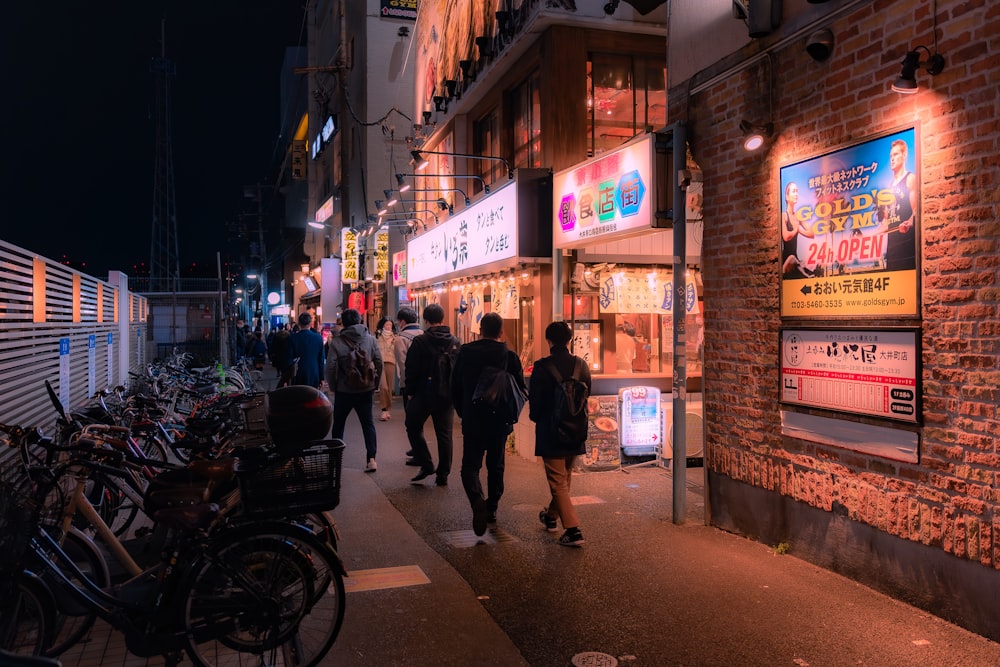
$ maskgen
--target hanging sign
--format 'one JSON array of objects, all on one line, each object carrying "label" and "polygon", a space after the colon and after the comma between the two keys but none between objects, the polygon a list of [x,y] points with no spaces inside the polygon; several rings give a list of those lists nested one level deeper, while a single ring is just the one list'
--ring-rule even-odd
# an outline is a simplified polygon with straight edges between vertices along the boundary
[{"label": "hanging sign", "polygon": [[509,277],[498,280],[492,287],[492,311],[498,314],[506,320],[510,320],[519,319],[519,290],[517,280],[513,277]]},{"label": "hanging sign", "polygon": [[919,329],[828,330],[784,329],[781,334],[781,402],[864,415],[869,415],[913,423],[920,420],[919,355]]},{"label": "hanging sign", "polygon": [[341,237],[341,282],[347,284],[353,284],[358,282],[359,278],[359,268],[360,264],[359,259],[358,234],[355,230],[349,228],[342,230]]},{"label": "hanging sign", "polygon": [[918,261],[920,256],[919,191],[920,156],[914,127],[780,168],[781,210],[778,221],[781,243],[781,316],[825,318],[844,316],[875,318],[899,316],[916,317],[920,315]]},{"label": "hanging sign", "polygon": [[88,353],[88,396],[93,396],[96,391],[96,334],[90,334],[87,341]]},{"label": "hanging sign", "polygon": [[59,338],[59,398],[64,408],[70,406],[70,338]]},{"label": "hanging sign", "polygon": [[112,331],[107,334],[107,386],[113,386],[113,343],[114,335]]},{"label": "hanging sign", "polygon": [[[601,273],[599,284],[599,305],[601,313],[649,313],[663,315],[672,314],[676,295],[671,270],[655,270],[651,271],[647,268],[629,267]],[[686,277],[684,295],[684,309],[689,314],[698,314],[700,310],[694,276],[689,273]]]},{"label": "hanging sign", "polygon": [[392,254],[393,285],[398,286],[404,285],[407,283],[406,260],[406,251],[404,250]]},{"label": "hanging sign", "polygon": [[417,283],[445,276],[452,273],[481,266],[516,256],[518,247],[517,224],[517,183],[511,182],[441,224],[429,229],[410,241],[407,246],[407,275],[410,282]]},{"label": "hanging sign", "polygon": [[647,229],[654,225],[651,185],[653,181],[652,160],[655,134],[648,134],[604,155],[558,173],[553,178],[553,204],[555,215],[553,226],[553,246],[559,248],[577,247],[590,243],[608,241],[610,237]]},{"label": "hanging sign", "polygon": [[375,264],[372,279],[373,282],[381,283],[385,282],[387,273],[389,268],[389,230],[378,231],[375,237]]}]

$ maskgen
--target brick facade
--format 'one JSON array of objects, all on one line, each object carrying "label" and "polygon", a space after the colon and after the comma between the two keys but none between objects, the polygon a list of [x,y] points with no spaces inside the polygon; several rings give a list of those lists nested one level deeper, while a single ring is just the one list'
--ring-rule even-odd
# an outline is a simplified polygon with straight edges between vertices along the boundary
[{"label": "brick facade", "polygon": [[[917,74],[920,92],[902,96],[890,90],[905,52],[919,44],[933,48],[931,1],[875,0],[822,25],[835,33],[835,45],[830,60],[815,63],[805,51],[805,38],[783,40],[781,34],[751,43],[737,61],[721,63],[670,91],[670,120],[687,122],[691,155],[704,173],[704,267],[706,463],[712,479],[752,486],[878,531],[992,569],[1000,569],[1000,282],[997,275],[1000,264],[1000,118],[1000,3],[987,0],[937,0],[937,51],[946,57],[945,70],[933,77],[922,69]],[[779,168],[910,124],[916,127],[921,151],[921,320],[810,321],[818,326],[921,326],[923,419],[918,464],[909,464],[782,436],[779,411],[780,240],[776,222],[780,214]],[[766,116],[768,67],[773,68],[772,114],[775,130],[771,145],[756,154],[743,152],[739,120]],[[713,507],[713,519],[729,510],[724,492]],[[794,551],[802,533],[786,535]]]}]

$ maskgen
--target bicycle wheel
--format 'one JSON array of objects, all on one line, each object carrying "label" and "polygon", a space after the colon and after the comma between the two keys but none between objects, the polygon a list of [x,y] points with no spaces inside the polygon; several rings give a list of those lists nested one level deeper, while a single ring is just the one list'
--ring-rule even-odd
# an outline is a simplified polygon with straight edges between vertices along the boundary
[{"label": "bicycle wheel", "polygon": [[[93,626],[97,616],[93,610],[79,602],[69,591],[62,589],[67,585],[54,574],[43,570],[42,578],[53,593],[56,608],[53,621],[51,643],[43,655],[50,657],[56,657],[72,647],[84,637]],[[110,577],[106,561],[97,546],[81,532],[74,528],[64,535],[61,544],[62,549],[83,575],[103,589],[110,587]],[[82,588],[84,584],[67,568],[62,570]],[[57,567],[59,562],[53,553],[52,561]]]},{"label": "bicycle wheel", "polygon": [[343,568],[335,552],[305,528],[287,524],[264,523],[238,527],[224,532],[210,544],[202,561],[192,571],[189,587],[180,600],[183,626],[188,638],[188,652],[194,664],[206,666],[220,664],[310,667],[317,664],[330,650],[342,625],[344,610]]},{"label": "bicycle wheel", "polygon": [[20,577],[15,588],[11,586],[10,595],[0,601],[0,648],[13,654],[39,656],[52,644],[52,629],[56,616],[55,604],[52,594],[43,582],[26,571]]},{"label": "bicycle wheel", "polygon": [[[101,518],[113,532],[116,537],[122,537],[131,527],[141,508],[126,492],[123,487],[130,482],[124,477],[114,477],[98,472],[91,472],[89,476],[87,498],[98,512]],[[142,490],[138,488],[138,482],[132,485],[133,495],[141,496]],[[80,524],[86,529],[86,522],[81,520]]]}]

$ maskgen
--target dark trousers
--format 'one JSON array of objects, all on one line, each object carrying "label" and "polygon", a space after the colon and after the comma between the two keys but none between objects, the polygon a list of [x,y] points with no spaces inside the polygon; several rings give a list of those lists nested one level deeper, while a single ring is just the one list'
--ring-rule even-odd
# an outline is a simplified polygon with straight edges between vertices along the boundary
[{"label": "dark trousers", "polygon": [[[450,473],[453,454],[453,435],[454,409],[450,402],[419,394],[409,398],[406,406],[405,427],[410,446],[413,451],[413,457],[423,470],[436,469],[438,480],[446,480]],[[435,469],[428,445],[423,433],[423,427],[429,416],[432,420],[437,442],[438,464]]]},{"label": "dark trousers", "polygon": [[[462,484],[473,508],[479,500],[485,499],[488,509],[495,513],[504,490],[505,451],[507,435],[503,427],[498,426],[495,430],[488,432],[475,432],[463,430],[463,454],[460,472]],[[487,495],[484,499],[480,477],[480,472],[483,462],[484,454],[487,472]]]},{"label": "dark trousers", "polygon": [[347,418],[352,410],[356,412],[359,418],[365,443],[366,459],[375,459],[377,451],[377,441],[376,430],[373,417],[373,390],[357,393],[341,392],[335,392],[333,404],[333,415],[332,438],[339,439],[343,438]]}]

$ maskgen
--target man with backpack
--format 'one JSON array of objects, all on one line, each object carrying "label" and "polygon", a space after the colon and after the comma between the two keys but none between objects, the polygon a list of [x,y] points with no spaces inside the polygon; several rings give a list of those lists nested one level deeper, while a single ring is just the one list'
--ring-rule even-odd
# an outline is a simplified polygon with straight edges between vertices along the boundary
[{"label": "man with backpack", "polygon": [[584,542],[578,517],[570,497],[572,467],[576,457],[585,453],[588,426],[587,402],[591,389],[591,375],[586,363],[569,352],[568,345],[572,337],[572,331],[566,322],[559,321],[550,323],[545,331],[545,337],[550,347],[550,356],[539,359],[533,367],[529,390],[529,417],[535,424],[535,455],[542,457],[552,502],[539,513],[539,519],[549,532],[557,531],[557,519],[561,521],[565,531],[558,541],[562,546],[580,547]]},{"label": "man with backpack", "polygon": [[334,393],[332,438],[343,439],[347,417],[353,409],[357,413],[361,426],[366,448],[366,472],[376,471],[377,438],[373,415],[373,398],[375,389],[378,385],[383,371],[383,361],[378,343],[362,323],[362,317],[356,309],[348,309],[341,313],[343,328],[340,334],[330,339],[325,373],[327,383]]},{"label": "man with backpack", "polygon": [[[480,338],[462,346],[457,358],[452,379],[452,395],[456,412],[462,421],[463,452],[460,470],[461,480],[473,510],[473,528],[476,535],[484,535],[488,523],[495,523],[499,501],[504,491],[505,447],[508,434],[514,429],[510,414],[498,414],[492,405],[476,403],[477,388],[482,379],[493,372],[509,373],[520,388],[526,390],[520,358],[502,341],[503,319],[498,313],[486,313],[480,321]],[[484,499],[480,476],[484,455],[487,472],[487,495]]]},{"label": "man with backpack", "polygon": [[[406,404],[405,426],[414,461],[421,470],[410,482],[418,483],[436,473],[436,485],[446,486],[452,463],[453,406],[451,392],[451,374],[461,344],[444,322],[444,310],[439,304],[430,304],[422,311],[426,327],[424,334],[414,337],[406,355],[403,388]],[[429,448],[422,429],[429,416],[432,420],[438,447],[438,466],[434,467]]]}]

